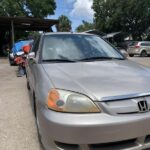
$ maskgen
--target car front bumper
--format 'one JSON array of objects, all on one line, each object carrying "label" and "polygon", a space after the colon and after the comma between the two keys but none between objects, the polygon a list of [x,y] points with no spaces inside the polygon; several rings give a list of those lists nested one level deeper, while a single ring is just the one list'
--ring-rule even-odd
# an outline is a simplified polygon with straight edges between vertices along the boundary
[{"label": "car front bumper", "polygon": [[[111,144],[111,148],[117,150],[118,146],[119,150],[127,148],[129,150],[141,150],[145,148],[150,147],[150,113],[145,113],[136,115],[116,116],[112,116],[107,114],[101,113],[102,114],[97,113],[93,114],[79,114],[61,113],[52,111],[47,109],[43,109],[39,114],[40,132],[47,144],[45,147],[50,150],[52,142],[56,144],[57,149],[60,147],[55,143],[59,143],[67,145],[73,144],[77,145],[81,147],[85,146],[92,150],[92,145],[99,146],[98,150],[102,148],[100,147],[106,145],[103,150]],[[119,144],[121,142],[125,143],[123,145]]]}]

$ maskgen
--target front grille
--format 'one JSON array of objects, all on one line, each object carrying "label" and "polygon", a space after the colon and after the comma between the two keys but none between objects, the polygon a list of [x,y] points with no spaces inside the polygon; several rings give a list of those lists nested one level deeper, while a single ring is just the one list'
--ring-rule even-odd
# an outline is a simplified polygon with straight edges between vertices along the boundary
[{"label": "front grille", "polygon": [[79,150],[79,145],[75,144],[71,144],[63,143],[55,141],[56,146],[61,149],[66,150]]},{"label": "front grille", "polygon": [[145,137],[144,135],[145,139],[141,144],[140,142],[141,137],[137,138],[131,139],[120,141],[105,143],[93,144],[89,144],[82,146],[84,145],[76,144],[70,144],[58,142],[55,141],[56,146],[58,149],[65,150],[82,150],[86,149],[91,150],[129,150],[127,149],[132,150],[130,149],[135,150],[150,150],[150,135],[146,135]]},{"label": "front grille", "polygon": [[130,139],[132,140],[128,140],[117,142],[108,143],[100,144],[94,144],[90,145],[90,150],[118,150],[130,148],[138,146],[136,142],[136,139]]},{"label": "front grille", "polygon": [[[102,108],[103,108],[106,113],[113,115],[132,115],[142,113],[146,113],[150,112],[150,96],[144,96],[146,97],[141,97],[128,99],[116,100],[100,102],[98,102],[98,105]],[[146,109],[148,110],[144,111],[141,111],[141,107],[140,109],[138,103],[145,101],[146,103],[147,108]],[[143,110],[143,106],[144,106],[143,104],[142,108]]]}]

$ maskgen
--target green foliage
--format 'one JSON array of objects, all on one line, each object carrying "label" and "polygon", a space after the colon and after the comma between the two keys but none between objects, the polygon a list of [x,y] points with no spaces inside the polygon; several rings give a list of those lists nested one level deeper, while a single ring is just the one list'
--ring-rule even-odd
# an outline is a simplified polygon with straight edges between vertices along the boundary
[{"label": "green foliage", "polygon": [[23,0],[1,0],[0,3],[0,15],[3,16],[22,16],[43,18],[47,16],[47,15],[54,14],[54,10],[56,9],[56,4],[54,0]]},{"label": "green foliage", "polygon": [[29,37],[33,39],[37,39],[39,37],[40,33],[37,31],[30,31],[28,35],[28,39]]},{"label": "green foliage", "polygon": [[22,31],[20,30],[16,32],[15,35],[15,41],[16,41],[20,39],[37,39],[37,38],[40,34],[40,33],[36,31],[32,31],[28,32],[29,31]]},{"label": "green foliage", "polygon": [[71,24],[72,24],[68,17],[63,15],[62,14],[59,18],[59,23],[58,30],[61,32],[67,32],[71,31],[72,27],[71,29]]},{"label": "green foliage", "polygon": [[96,28],[104,32],[109,32],[122,31],[132,33],[132,36],[135,38],[141,38],[141,35],[147,30],[150,25],[150,0],[94,0],[93,4],[93,8],[95,12],[95,20]]},{"label": "green foliage", "polygon": [[95,27],[93,23],[91,23],[87,22],[83,20],[81,25],[79,25],[76,29],[77,32],[82,32],[96,28]]},{"label": "green foliage", "polygon": [[48,15],[53,14],[54,14],[54,10],[56,9],[56,4],[54,0],[26,0],[26,3],[25,4],[28,10],[29,10],[28,13],[32,15],[31,16],[37,17],[41,17],[42,18]]},{"label": "green foliage", "polygon": [[19,31],[15,32],[15,41],[19,40],[20,39],[26,39],[28,37],[29,33],[30,32],[21,31],[23,30],[17,30]]},{"label": "green foliage", "polygon": [[24,10],[23,12],[20,6],[18,1],[16,0],[1,0],[0,5],[0,15],[3,16],[19,16],[17,15],[23,16],[24,14]]}]

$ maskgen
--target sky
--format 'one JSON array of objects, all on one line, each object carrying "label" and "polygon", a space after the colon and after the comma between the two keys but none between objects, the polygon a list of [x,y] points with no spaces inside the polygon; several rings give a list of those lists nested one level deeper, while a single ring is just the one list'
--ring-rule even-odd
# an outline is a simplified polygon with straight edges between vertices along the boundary
[{"label": "sky", "polygon": [[91,22],[93,21],[93,17],[94,13],[92,9],[91,8],[93,1],[94,0],[54,0],[56,1],[57,9],[55,11],[55,15],[48,16],[48,18],[54,19],[58,19],[58,17],[62,15],[66,15],[72,22],[72,29],[74,32],[76,28],[81,24],[82,24],[82,20],[89,21],[87,22]]}]

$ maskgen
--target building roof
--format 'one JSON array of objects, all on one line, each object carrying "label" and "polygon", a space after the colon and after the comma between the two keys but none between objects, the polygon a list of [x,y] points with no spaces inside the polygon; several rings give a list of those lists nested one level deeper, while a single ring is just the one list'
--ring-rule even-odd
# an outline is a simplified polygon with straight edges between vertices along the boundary
[{"label": "building roof", "polygon": [[43,19],[28,17],[6,17],[0,16],[0,30],[7,30],[11,29],[11,23],[13,20],[14,26],[14,28],[18,30],[22,30],[35,31],[50,31],[51,27],[54,25],[58,24],[58,20],[50,19]]},{"label": "building roof", "polygon": [[110,33],[102,37],[105,38],[112,38],[116,35],[120,34],[122,32],[113,32],[115,33]]}]

